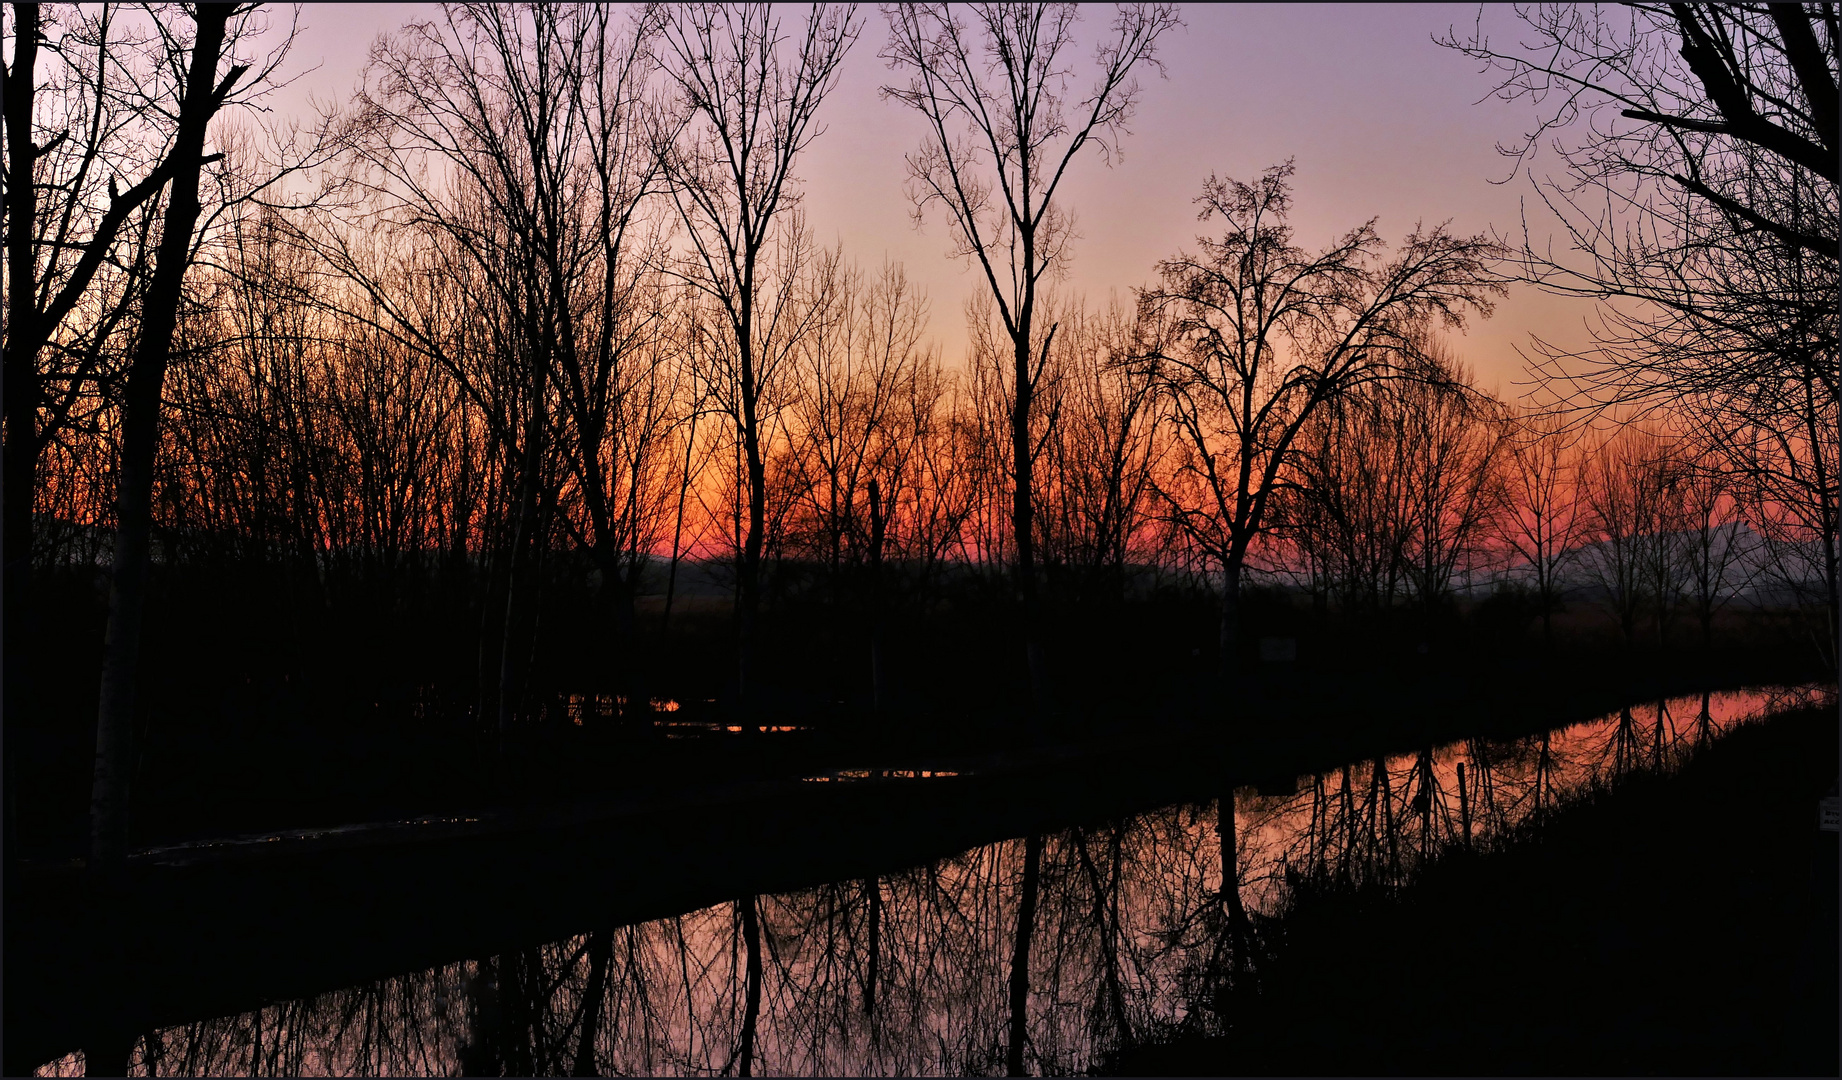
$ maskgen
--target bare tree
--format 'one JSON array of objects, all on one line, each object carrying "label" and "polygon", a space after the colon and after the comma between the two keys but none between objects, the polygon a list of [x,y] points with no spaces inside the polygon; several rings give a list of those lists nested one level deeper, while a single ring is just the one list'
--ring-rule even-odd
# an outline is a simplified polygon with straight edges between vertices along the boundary
[{"label": "bare tree", "polygon": [[1527,29],[1521,50],[1502,50],[1479,33],[1442,40],[1498,72],[1497,97],[1531,102],[1539,111],[1536,130],[1503,150],[1522,167],[1538,144],[1551,144],[1566,175],[1536,183],[1541,198],[1562,222],[1568,250],[1560,253],[1524,234],[1522,276],[1554,292],[1605,300],[1592,345],[1577,352],[1537,341],[1537,352],[1556,394],[1580,405],[1617,408],[1628,418],[1658,407],[1698,418],[1697,441],[1717,452],[1729,477],[1753,480],[1759,492],[1746,500],[1755,527],[1787,554],[1785,584],[1804,596],[1815,590],[1827,607],[1827,648],[1836,663],[1842,596],[1838,591],[1838,446],[1842,446],[1836,296],[1842,267],[1842,190],[1838,177],[1839,30],[1833,4],[1637,4],[1615,17],[1603,8],[1541,3],[1517,9]]},{"label": "bare tree", "polygon": [[1274,495],[1273,537],[1289,540],[1303,559],[1316,602],[1325,607],[1334,596],[1346,619],[1389,611],[1407,593],[1413,535],[1411,476],[1408,467],[1408,416],[1385,387],[1367,385],[1326,403],[1300,430],[1294,451],[1293,480]]},{"label": "bare tree", "polygon": [[[134,19],[113,6],[46,12],[37,4],[14,4],[7,22],[13,48],[5,78],[7,302],[5,337],[4,570],[7,708],[19,709],[29,673],[28,649],[36,637],[30,584],[36,511],[41,493],[40,462],[53,445],[82,439],[83,428],[100,429],[109,402],[102,391],[105,379],[117,382],[130,361],[121,331],[135,326],[154,260],[161,193],[181,171],[195,179],[204,166],[191,161],[175,119],[187,85],[183,42],[163,23]],[[219,108],[202,95],[193,105],[192,121],[198,128]],[[190,261],[190,236],[174,257]],[[165,284],[181,269],[171,265]]]},{"label": "bare tree", "polygon": [[[104,873],[120,868],[127,841],[127,798],[142,622],[147,596],[155,458],[162,419],[162,394],[173,346],[185,276],[198,253],[202,206],[198,190],[205,166],[221,157],[204,153],[208,126],[227,105],[247,103],[275,85],[272,78],[293,43],[291,27],[260,61],[239,52],[268,28],[256,5],[201,6],[184,25],[157,12],[147,21],[158,45],[141,95],[151,109],[172,115],[171,142],[161,159],[173,161],[152,269],[139,302],[138,333],[126,372],[120,405],[121,461],[117,478],[117,520],[103,657],[91,818],[92,862]],[[279,182],[307,159],[273,168],[255,191]]]},{"label": "bare tree", "polygon": [[794,534],[804,536],[812,559],[826,567],[828,593],[836,616],[847,612],[847,579],[869,582],[848,599],[866,604],[871,627],[872,679],[878,701],[886,699],[887,670],[881,608],[884,600],[884,556],[902,536],[899,500],[909,490],[917,437],[933,420],[925,382],[939,368],[936,350],[922,340],[928,303],[897,264],[885,263],[874,279],[844,262],[841,249],[816,262],[813,270],[835,280],[815,293],[826,305],[799,348],[804,390],[791,408],[791,438],[785,447],[786,472],[797,475]]},{"label": "bare tree", "polygon": [[907,563],[916,599],[924,606],[936,593],[935,588],[948,564],[970,562],[967,525],[981,499],[977,429],[972,420],[968,393],[935,354],[929,363],[919,366],[899,406],[900,468],[892,470],[892,479],[882,485],[886,539],[889,551]]},{"label": "bare tree", "polygon": [[1684,598],[1688,577],[1684,534],[1688,523],[1687,502],[1682,487],[1691,465],[1681,457],[1681,441],[1662,432],[1656,438],[1652,459],[1646,462],[1646,485],[1651,493],[1652,503],[1640,545],[1647,592],[1654,602],[1652,613],[1658,648],[1667,647],[1669,629]]},{"label": "bare tree", "polygon": [[1674,510],[1680,532],[1676,540],[1688,597],[1700,627],[1703,648],[1712,647],[1714,615],[1732,598],[1744,551],[1743,525],[1731,496],[1732,482],[1720,471],[1700,465],[1700,455],[1691,443],[1681,455],[1680,470],[1675,487],[1678,503]]},{"label": "bare tree", "polygon": [[[350,145],[373,205],[401,248],[392,260],[366,260],[343,223],[331,222],[320,234],[322,249],[383,318],[392,335],[443,364],[484,418],[518,485],[516,522],[504,551],[504,605],[497,652],[497,727],[504,732],[519,709],[528,651],[520,644],[533,636],[543,539],[557,520],[590,553],[622,640],[617,670],[627,672],[637,579],[663,513],[664,434],[674,393],[662,339],[667,313],[657,269],[660,240],[645,210],[659,178],[648,95],[656,21],[649,13],[624,31],[607,10],[588,6],[526,7],[458,5],[444,9],[443,23],[417,23],[375,46]],[[459,312],[423,302],[438,278],[469,295]],[[475,322],[475,340],[461,345],[439,322]],[[406,272],[429,283],[406,291],[389,287],[389,276]]]},{"label": "bare tree", "polygon": [[1038,715],[1049,709],[1049,689],[1039,623],[1034,525],[1036,443],[1032,436],[1036,392],[1055,332],[1038,323],[1039,296],[1045,277],[1066,263],[1075,220],[1054,195],[1076,156],[1093,143],[1108,162],[1116,157],[1139,93],[1132,73],[1142,65],[1162,71],[1155,52],[1158,38],[1178,22],[1174,5],[1141,4],[1117,6],[1111,33],[1096,52],[1098,74],[1086,98],[1074,99],[1065,55],[1074,48],[1075,4],[990,3],[957,8],[942,4],[885,6],[892,37],[881,54],[893,69],[910,73],[907,86],[885,86],[883,94],[920,112],[928,128],[922,148],[907,158],[917,219],[936,204],[946,213],[954,254],[978,261],[1009,341],[1011,524],[1016,594],[1023,613],[1027,670]]},{"label": "bare tree", "polygon": [[1424,614],[1429,615],[1435,607],[1449,600],[1461,578],[1467,586],[1486,561],[1485,544],[1498,508],[1493,493],[1506,444],[1496,399],[1474,389],[1471,376],[1442,340],[1434,339],[1419,347],[1435,376],[1396,383],[1397,396],[1407,413],[1407,437],[1402,444],[1409,463],[1409,518],[1412,524],[1412,552],[1409,576]]},{"label": "bare tree", "polygon": [[1665,442],[1651,430],[1631,426],[1601,440],[1587,451],[1583,493],[1592,526],[1581,560],[1586,576],[1603,592],[1603,601],[1616,618],[1627,646],[1636,643],[1638,622],[1646,607],[1651,608],[1661,637],[1677,587],[1668,536],[1672,475]]},{"label": "bare tree", "polygon": [[767,486],[763,398],[816,305],[799,303],[797,274],[807,251],[792,168],[800,152],[822,131],[815,118],[860,27],[853,5],[813,7],[795,47],[785,47],[780,20],[767,5],[694,5],[672,10],[664,36],[672,57],[665,67],[678,90],[683,121],[661,150],[689,245],[678,275],[706,298],[721,320],[727,340],[708,354],[717,360],[718,399],[734,425],[746,502],[746,531],[738,546],[738,701],[747,709],[756,691],[754,666],[763,546],[767,527]]},{"label": "bare tree", "polygon": [[[665,454],[680,373],[669,336],[669,307],[660,270],[664,240],[645,214],[662,177],[652,131],[657,122],[647,99],[655,66],[651,51],[658,28],[656,12],[647,12],[624,38],[614,31],[607,8],[589,8],[576,13],[580,70],[566,83],[582,127],[581,159],[590,178],[569,254],[585,266],[591,308],[561,305],[557,381],[570,435],[568,455],[587,526],[585,539],[607,591],[614,595],[623,682],[631,684],[635,594],[662,521],[667,486]],[[557,220],[571,218],[568,201],[547,209]],[[630,699],[638,700],[632,685],[621,686]]]},{"label": "bare tree", "polygon": [[900,413],[908,383],[933,359],[922,340],[927,310],[925,298],[909,283],[900,267],[886,263],[875,278],[867,280],[861,270],[844,262],[841,251],[824,258],[814,269],[837,279],[831,287],[816,291],[826,302],[799,349],[804,388],[792,409],[793,438],[786,451],[800,473],[802,513],[813,540],[813,554],[828,567],[833,604],[842,604],[847,559],[863,554],[847,552],[847,543],[860,547],[868,528],[863,501],[868,481],[880,477],[886,487],[903,451]]},{"label": "bare tree", "polygon": [[1434,611],[1486,561],[1485,540],[1498,508],[1495,483],[1503,441],[1494,400],[1471,387],[1469,376],[1440,340],[1430,339],[1414,346],[1428,368],[1421,377],[1373,382],[1328,403],[1301,430],[1297,446],[1295,487],[1286,490],[1274,527],[1303,557],[1315,590],[1339,592],[1347,613],[1384,612],[1410,597],[1418,602],[1424,631],[1430,633]]},{"label": "bare tree", "polygon": [[1485,236],[1455,237],[1442,227],[1411,233],[1396,256],[1386,260],[1373,220],[1355,228],[1314,257],[1293,244],[1289,223],[1291,163],[1269,169],[1255,184],[1210,178],[1201,197],[1203,221],[1219,215],[1226,227],[1221,239],[1199,238],[1200,255],[1180,255],[1161,264],[1162,285],[1142,295],[1142,317],[1159,321],[1160,346],[1149,356],[1185,450],[1163,492],[1175,517],[1222,570],[1220,661],[1224,679],[1232,679],[1236,662],[1239,590],[1244,565],[1254,542],[1269,529],[1268,505],[1287,477],[1295,440],[1320,407],[1361,385],[1405,376],[1429,377],[1419,344],[1433,320],[1461,328],[1468,311],[1488,315],[1503,286],[1491,267],[1502,250]]},{"label": "bare tree", "polygon": [[1501,478],[1498,530],[1501,540],[1532,574],[1535,597],[1541,613],[1544,648],[1552,649],[1552,619],[1564,596],[1567,568],[1578,555],[1576,546],[1587,523],[1582,496],[1584,477],[1578,457],[1570,453],[1578,437],[1551,414],[1534,410],[1513,417],[1506,463]]},{"label": "bare tree", "polygon": [[[48,22],[39,4],[13,4],[9,21],[14,56],[5,78],[7,257],[5,531],[8,649],[23,645],[27,600],[24,580],[32,555],[32,522],[38,463],[50,443],[94,406],[96,382],[119,360],[112,338],[133,314],[149,273],[158,196],[182,165],[175,130],[161,118],[171,113],[175,88],[136,68],[129,57],[154,54],[161,45],[155,32],[109,5],[69,11],[62,26],[55,13]],[[138,165],[146,174],[123,189],[121,184]],[[41,55],[47,78],[40,84]]]},{"label": "bare tree", "polygon": [[1151,520],[1152,480],[1169,442],[1156,414],[1156,388],[1145,367],[1131,361],[1142,352],[1133,311],[1117,303],[1106,310],[1066,309],[1055,322],[1061,327],[1044,376],[1048,422],[1044,426],[1046,468],[1041,487],[1040,549],[1052,583],[1059,570],[1074,597],[1124,601],[1129,556],[1145,554],[1146,530]]}]

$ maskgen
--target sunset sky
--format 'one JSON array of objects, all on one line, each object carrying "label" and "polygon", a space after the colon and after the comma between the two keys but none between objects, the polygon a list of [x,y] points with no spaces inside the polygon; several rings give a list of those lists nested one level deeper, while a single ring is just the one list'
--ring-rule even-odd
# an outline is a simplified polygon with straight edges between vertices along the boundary
[{"label": "sunset sky", "polygon": [[[1502,185],[1512,166],[1494,147],[1515,140],[1535,123],[1531,106],[1483,99],[1494,83],[1473,62],[1431,40],[1456,24],[1464,34],[1479,17],[1475,5],[1190,5],[1181,9],[1185,26],[1160,43],[1168,79],[1148,71],[1124,157],[1109,170],[1096,152],[1083,159],[1062,190],[1080,225],[1067,287],[1100,304],[1152,279],[1156,262],[1192,245],[1199,227],[1192,202],[1210,173],[1247,179],[1290,156],[1297,161],[1294,228],[1302,245],[1314,249],[1373,215],[1384,238],[1395,243],[1416,223],[1451,219],[1457,231],[1519,231],[1523,204],[1535,201],[1526,175]],[[964,300],[983,284],[964,263],[949,259],[945,229],[937,218],[917,232],[904,189],[904,156],[922,140],[920,119],[877,94],[894,76],[877,55],[888,35],[880,14],[871,6],[860,10],[865,26],[822,113],[827,128],[799,163],[808,220],[821,244],[843,243],[847,255],[870,267],[885,257],[899,261],[932,298],[932,330],[954,362],[966,347]],[[308,97],[343,100],[355,86],[373,38],[415,19],[440,17],[435,4],[305,5],[292,72],[319,66],[272,100],[277,112],[305,111]],[[1552,340],[1580,344],[1591,306],[1520,288],[1455,345],[1485,386],[1511,398],[1523,392],[1524,363],[1515,350],[1535,331]],[[1517,37],[1518,24],[1505,6],[1486,9],[1484,29],[1503,44]],[[1105,31],[1111,8],[1094,4],[1084,11],[1086,43]],[[1076,66],[1082,85],[1092,76],[1087,43]],[[1549,225],[1536,204],[1529,213],[1539,239]],[[789,4],[783,17],[798,21],[803,10]],[[1534,163],[1538,173],[1554,159],[1548,154]]]}]

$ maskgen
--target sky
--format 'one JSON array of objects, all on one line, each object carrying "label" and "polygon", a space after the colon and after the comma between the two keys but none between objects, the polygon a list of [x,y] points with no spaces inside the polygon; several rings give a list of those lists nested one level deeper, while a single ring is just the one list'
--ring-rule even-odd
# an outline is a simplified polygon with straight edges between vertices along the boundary
[{"label": "sky", "polygon": [[[1533,107],[1487,97],[1494,82],[1471,60],[1432,41],[1455,25],[1465,37],[1481,16],[1476,5],[1190,5],[1182,8],[1183,25],[1159,43],[1167,78],[1148,70],[1123,156],[1109,168],[1095,151],[1078,160],[1060,194],[1077,218],[1079,235],[1062,288],[1083,294],[1096,306],[1154,280],[1156,262],[1190,247],[1200,229],[1193,200],[1210,174],[1249,180],[1289,157],[1296,161],[1293,222],[1298,243],[1313,250],[1373,216],[1384,239],[1395,243],[1417,224],[1447,221],[1460,233],[1495,230],[1519,236],[1525,202],[1539,243],[1547,226],[1527,175],[1509,180],[1514,165],[1495,150],[1535,126]],[[965,261],[952,259],[943,222],[934,216],[917,231],[905,190],[905,155],[921,145],[921,119],[877,92],[898,78],[878,56],[888,32],[876,9],[862,8],[864,28],[820,114],[825,128],[797,165],[808,223],[821,245],[842,243],[847,256],[872,269],[885,258],[900,262],[931,299],[933,333],[950,359],[964,355],[966,300],[984,281]],[[350,95],[374,37],[414,20],[440,17],[434,4],[325,5],[309,3],[301,11],[302,32],[288,67],[302,76],[270,102],[282,114]],[[1583,344],[1591,305],[1522,286],[1452,343],[1485,388],[1513,398],[1528,389],[1524,353],[1532,332],[1567,345]],[[1086,5],[1076,72],[1089,81],[1092,43],[1111,19],[1108,5]],[[1498,40],[1515,37],[1517,25],[1506,6],[1484,9],[1483,28]]]}]

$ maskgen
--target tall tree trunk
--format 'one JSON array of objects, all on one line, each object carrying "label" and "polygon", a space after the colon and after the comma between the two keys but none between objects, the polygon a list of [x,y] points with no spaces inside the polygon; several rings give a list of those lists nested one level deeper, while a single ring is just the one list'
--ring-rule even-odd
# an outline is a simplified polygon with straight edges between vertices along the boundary
[{"label": "tall tree trunk", "polygon": [[137,669],[150,559],[151,503],[162,394],[193,232],[201,210],[198,193],[207,125],[244,68],[233,69],[221,87],[213,86],[231,7],[199,4],[195,13],[197,28],[173,153],[176,164],[155,265],[144,302],[140,337],[128,375],[122,409],[122,443],[118,490],[118,526],[115,539],[101,681],[91,813],[91,865],[108,873],[119,869],[125,856]]},{"label": "tall tree trunk", "polygon": [[[24,581],[30,567],[33,497],[36,491],[37,427],[40,384],[37,366],[40,340],[34,251],[38,193],[32,179],[39,149],[31,139],[35,86],[35,61],[40,32],[39,4],[14,4],[16,33],[14,62],[6,77],[8,181],[6,197],[7,224],[8,310],[7,347],[4,362],[4,528],[6,648],[10,651],[23,644]],[[16,677],[22,670],[9,661],[7,675]]]},{"label": "tall tree trunk", "polygon": [[613,667],[616,699],[615,716],[622,722],[644,718],[648,712],[644,697],[637,686],[638,672],[633,659],[637,643],[637,631],[634,599],[643,565],[636,559],[630,563],[614,544],[608,530],[599,530],[592,554],[595,567],[601,576],[598,600],[604,616],[611,615],[615,641]]},{"label": "tall tree trunk", "polygon": [[751,430],[744,437],[748,492],[748,521],[742,556],[738,595],[738,707],[745,719],[752,714],[757,695],[756,670],[761,567],[765,525],[765,478],[758,440]]},{"label": "tall tree trunk", "polygon": [[1024,1076],[1024,1052],[1027,1039],[1027,1006],[1029,990],[1029,960],[1036,913],[1043,841],[1040,834],[1033,832],[1026,837],[1022,889],[1019,905],[1009,986],[1009,1038],[1007,1050],[1007,1075]]},{"label": "tall tree trunk", "polygon": [[761,563],[765,524],[765,477],[760,438],[753,331],[754,297],[754,250],[747,257],[736,330],[740,363],[742,416],[741,449],[745,460],[748,508],[748,518],[738,583],[737,642],[737,706],[745,724],[751,720],[757,692],[755,677]]},{"label": "tall tree trunk", "polygon": [[681,546],[685,506],[691,484],[690,469],[695,440],[697,422],[701,413],[693,412],[686,444],[685,459],[676,509],[671,556],[668,572],[667,586],[659,634],[661,642],[667,638],[675,597],[676,579],[682,552]]},{"label": "tall tree trunk", "polygon": [[[0,557],[5,561],[0,583],[0,633],[4,640],[4,714],[17,720],[23,713],[31,664],[27,649],[34,636],[30,589],[33,509],[36,494],[37,420],[39,394],[36,271],[33,246],[36,234],[37,192],[31,180],[38,149],[31,139],[35,83],[34,71],[40,24],[38,4],[15,4],[15,56],[5,81],[8,169],[7,212],[8,326],[3,372],[4,446],[0,453],[0,505],[4,506],[0,537]],[[5,766],[4,844],[9,862],[16,858],[16,767],[14,746],[0,747]]]},{"label": "tall tree trunk", "polygon": [[1238,599],[1242,567],[1239,559],[1231,557],[1223,561],[1223,585],[1219,629],[1219,672],[1225,701],[1234,691],[1239,676],[1238,637],[1239,632]]},{"label": "tall tree trunk", "polygon": [[535,402],[526,424],[524,461],[520,478],[519,511],[509,557],[509,568],[505,610],[501,630],[498,682],[497,731],[501,745],[508,736],[522,695],[520,652],[517,646],[531,599],[527,594],[533,592],[532,549],[536,543],[542,447],[541,420]]},{"label": "tall tree trunk", "polygon": [[[1014,474],[1012,524],[1016,551],[1014,571],[1015,586],[1023,624],[1026,667],[1030,683],[1033,720],[1040,728],[1051,710],[1050,688],[1042,635],[1040,604],[1036,578],[1033,527],[1033,460],[1030,421],[1034,392],[1031,376],[1030,322],[1026,313],[1014,340],[1014,405],[1010,419]],[[1044,341],[1045,356],[1050,344]]]},{"label": "tall tree trunk", "polygon": [[884,719],[888,703],[888,690],[886,669],[885,626],[883,607],[883,550],[885,538],[886,521],[880,487],[875,478],[868,482],[871,517],[871,535],[869,549],[870,576],[872,700],[873,712],[880,723]]},{"label": "tall tree trunk", "polygon": [[751,451],[749,465],[749,517],[739,584],[737,695],[738,708],[745,724],[752,717],[758,694],[756,683],[758,627],[760,600],[760,584],[764,523],[764,501],[758,478],[761,472],[756,455]]}]

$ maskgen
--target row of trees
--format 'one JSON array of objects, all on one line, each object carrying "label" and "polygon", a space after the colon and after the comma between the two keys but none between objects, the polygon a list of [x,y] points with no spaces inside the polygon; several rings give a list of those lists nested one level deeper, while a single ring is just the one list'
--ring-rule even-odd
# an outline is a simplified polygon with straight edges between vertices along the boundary
[{"label": "row of trees", "polygon": [[[733,570],[740,702],[752,697],[766,571],[798,559],[867,613],[881,687],[879,616],[899,582],[922,590],[948,572],[984,574],[1013,592],[1023,631],[1017,658],[1041,714],[1053,700],[1044,653],[1044,594],[1122,596],[1129,568],[1154,564],[1218,584],[1224,671],[1238,654],[1240,582],[1250,570],[1292,574],[1344,608],[1441,603],[1489,566],[1527,565],[1544,612],[1554,609],[1568,560],[1593,567],[1631,635],[1643,610],[1664,621],[1692,578],[1706,627],[1735,543],[1704,539],[1696,564],[1679,536],[1720,536],[1738,512],[1780,552],[1781,577],[1836,595],[1834,327],[1811,312],[1750,346],[1786,408],[1715,426],[1666,417],[1680,438],[1632,435],[1582,458],[1568,430],[1480,395],[1440,342],[1504,293],[1505,244],[1421,226],[1390,246],[1369,220],[1313,253],[1292,236],[1289,163],[1246,182],[1211,177],[1198,201],[1211,233],[1164,263],[1133,306],[1091,307],[1050,287],[1071,256],[1072,218],[1057,185],[1094,150],[1115,159],[1172,7],[1124,4],[1101,37],[1090,84],[1075,84],[1073,5],[890,6],[886,97],[921,118],[925,135],[907,165],[917,215],[937,215],[987,287],[968,308],[974,346],[959,366],[926,340],[927,302],[895,265],[866,270],[814,242],[801,213],[796,166],[863,22],[854,6],[817,6],[795,21],[763,5],[652,7],[631,18],[597,6],[456,5],[377,42],[355,99],[306,127],[219,116],[272,90],[289,41],[258,7],[13,9],[8,23],[7,634],[10,672],[31,624],[20,602],[31,561],[112,560],[97,776],[98,822],[115,821],[155,522],[162,559],[217,558],[272,567],[290,593],[390,607],[461,595],[480,628],[480,712],[502,731],[516,719],[549,566],[587,560],[601,612],[630,644],[645,572],[663,563],[668,621],[683,558]],[[1816,255],[1800,255],[1760,295],[1808,297]],[[1734,235],[1760,260],[1783,238],[1761,226]],[[1795,213],[1834,216],[1833,178]],[[1710,330],[1692,319],[1654,342],[1704,342]],[[1796,552],[1820,544],[1814,576]],[[1763,400],[1727,385],[1722,402]]]},{"label": "row of trees", "polygon": [[[1466,54],[1497,78],[1496,96],[1532,106],[1536,123],[1526,136],[1499,148],[1534,180],[1535,193],[1561,227],[1552,239],[1525,231],[1514,249],[1519,276],[1552,292],[1596,300],[1598,318],[1587,348],[1570,350],[1536,338],[1536,370],[1559,407],[1612,411],[1623,419],[1657,414],[1693,432],[1700,473],[1742,495],[1755,529],[1806,544],[1804,578],[1826,605],[1828,629],[1819,636],[1832,662],[1842,663],[1842,603],[1838,603],[1838,506],[1842,504],[1842,397],[1836,296],[1842,288],[1842,193],[1838,169],[1842,30],[1833,4],[1716,5],[1631,3],[1613,11],[1556,3],[1521,7],[1522,35],[1514,45],[1451,32],[1440,43]],[[1552,172],[1537,172],[1540,154],[1551,155]]]},{"label": "row of trees", "polygon": [[[269,227],[232,226],[225,276],[200,274],[201,302],[183,327],[198,360],[175,371],[158,485],[164,557],[210,564],[246,562],[292,569],[330,604],[415,605],[446,585],[504,588],[488,580],[517,530],[516,463],[494,448],[493,421],[443,367],[327,302]],[[1796,531],[1776,528],[1742,568],[1746,521],[1771,521],[1764,499],[1700,468],[1707,449],[1640,425],[1609,438],[1581,434],[1480,392],[1438,338],[1420,343],[1421,377],[1380,380],[1335,396],[1301,425],[1250,554],[1254,571],[1297,583],[1321,605],[1349,612],[1433,605],[1522,577],[1551,612],[1569,587],[1601,586],[1632,634],[1639,595],[1664,597],[1660,618],[1695,580],[1697,612],[1706,619],[1766,557],[1793,583],[1818,571],[1799,562]],[[1001,586],[1011,557],[1003,353],[989,336],[975,337],[970,371],[952,370],[923,336],[926,302],[893,264],[868,274],[833,251],[817,253],[800,288],[808,328],[762,393],[764,561],[796,568],[841,609],[861,603],[876,563],[888,587],[935,598],[943,575],[970,570]],[[1195,414],[1144,348],[1133,311],[1055,307],[1057,335],[1039,374],[1034,539],[1046,586],[1071,599],[1118,598],[1145,567],[1208,583],[1221,573],[1212,490],[1198,484]],[[694,347],[702,329],[663,292],[655,339],[629,370],[613,432],[631,448],[598,464],[615,478],[605,532],[563,449],[541,464],[532,557],[575,551],[594,559],[612,618],[632,633],[640,591],[674,586],[673,559],[737,569],[746,547],[748,463],[711,389],[721,385]],[[106,521],[111,431],[102,426],[47,459],[40,560],[92,565],[108,554],[103,535],[81,523]],[[463,339],[480,309],[456,302],[447,335]],[[619,528],[619,541],[596,553],[593,539]]]}]

